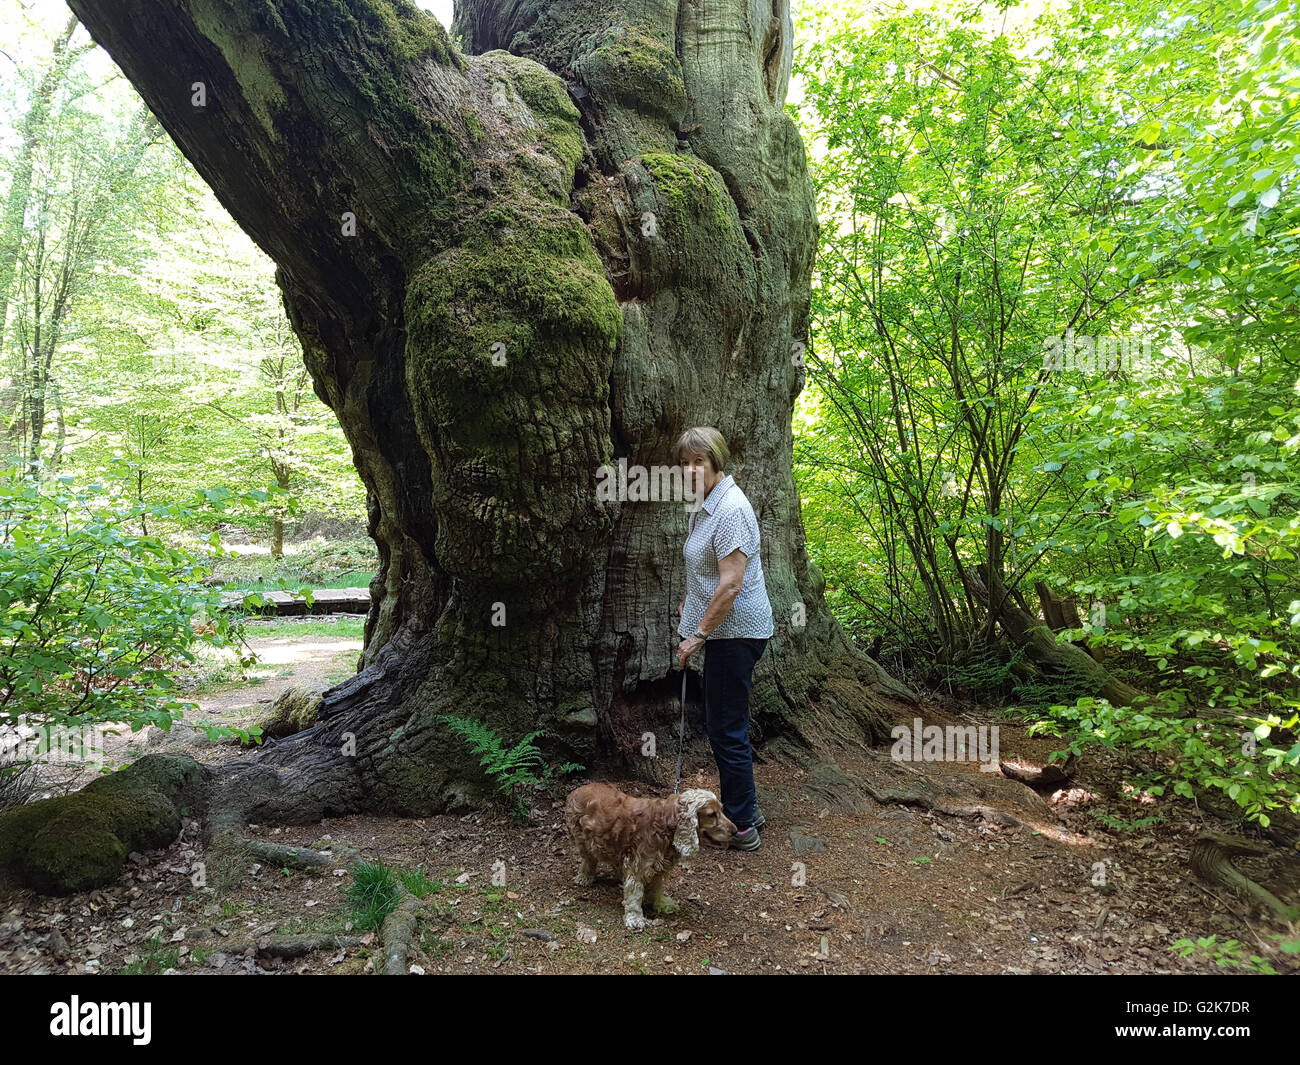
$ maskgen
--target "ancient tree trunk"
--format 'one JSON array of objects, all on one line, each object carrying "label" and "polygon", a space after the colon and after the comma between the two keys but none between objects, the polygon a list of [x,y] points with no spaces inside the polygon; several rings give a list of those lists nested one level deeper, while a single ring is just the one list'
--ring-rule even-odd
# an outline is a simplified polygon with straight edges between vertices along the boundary
[{"label": "ancient tree trunk", "polygon": [[[716,424],[735,450],[734,473],[756,508],[777,632],[758,669],[753,697],[755,734],[887,736],[887,717],[912,695],[848,645],[823,603],[821,578],[808,562],[792,469],[791,406],[801,388],[817,223],[802,143],[783,106],[792,56],[788,3],[469,0],[457,13],[462,53],[432,17],[400,0],[173,0],[69,1],[231,213],[279,266],[278,277],[318,395],[338,414],[368,493],[369,527],[381,554],[359,674],[325,693],[317,726],[223,773],[229,817],[300,820],[351,810],[436,811],[470,791],[479,771],[435,715],[473,715],[509,738],[543,727],[555,755],[671,780],[676,696],[674,610],[684,586],[681,551],[687,517],[681,501],[602,500],[601,468],[671,466],[670,444],[686,425]],[[644,730],[663,736],[656,760],[641,757]]]}]

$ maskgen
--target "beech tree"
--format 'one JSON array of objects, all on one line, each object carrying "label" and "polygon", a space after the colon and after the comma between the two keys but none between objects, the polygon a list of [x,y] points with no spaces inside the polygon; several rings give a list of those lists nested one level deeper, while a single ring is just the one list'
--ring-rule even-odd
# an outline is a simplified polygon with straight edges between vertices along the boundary
[{"label": "beech tree", "polygon": [[[784,105],[793,52],[788,3],[642,4],[475,0],[459,4],[451,39],[434,17],[401,0],[122,0],[110,5],[68,0],[233,217],[277,264],[277,279],[317,394],[338,415],[367,491],[369,529],[381,553],[357,675],[325,692],[315,726],[217,773],[223,817],[302,822],[355,811],[436,812],[476,791],[478,768],[437,715],[473,716],[509,739],[543,728],[552,754],[662,782],[672,778],[679,678],[674,657],[686,514],[682,500],[602,499],[601,469],[674,466],[673,441],[687,425],[716,424],[734,450],[733,470],[757,511],[777,632],[758,667],[752,701],[755,741],[781,733],[799,745],[839,736],[878,743],[914,697],[847,640],[823,604],[823,580],[808,560],[792,466],[791,407],[802,388],[817,221],[803,143]],[[642,755],[646,730],[661,736],[656,759]]]}]

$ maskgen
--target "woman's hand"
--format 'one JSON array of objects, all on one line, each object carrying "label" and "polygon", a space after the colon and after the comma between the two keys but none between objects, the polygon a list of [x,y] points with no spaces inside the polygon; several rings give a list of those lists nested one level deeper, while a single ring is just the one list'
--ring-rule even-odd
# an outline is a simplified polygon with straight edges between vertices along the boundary
[{"label": "woman's hand", "polygon": [[684,609],[685,598],[683,598],[677,609],[677,613],[678,617],[680,617]]},{"label": "woman's hand", "polygon": [[705,641],[697,636],[691,636],[680,643],[677,655],[680,670],[685,670],[690,657],[704,645]]}]

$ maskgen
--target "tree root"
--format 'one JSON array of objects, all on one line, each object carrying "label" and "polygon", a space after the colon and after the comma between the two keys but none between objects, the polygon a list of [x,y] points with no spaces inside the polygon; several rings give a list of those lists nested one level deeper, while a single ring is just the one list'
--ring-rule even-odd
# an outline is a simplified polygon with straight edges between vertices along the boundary
[{"label": "tree root", "polygon": [[[1249,826],[1279,846],[1293,852],[1300,852],[1300,819],[1285,809],[1269,810],[1270,823],[1266,826],[1254,823]],[[1241,822],[1243,812],[1241,808],[1227,799],[1221,792],[1202,792],[1198,789],[1196,801],[1201,808],[1230,826]]]},{"label": "tree root", "polygon": [[1265,844],[1242,837],[1213,832],[1203,832],[1193,843],[1191,862],[1194,872],[1208,882],[1244,891],[1267,905],[1279,919],[1289,922],[1300,920],[1300,908],[1287,905],[1263,887],[1232,866],[1229,855],[1266,855],[1270,849]]},{"label": "tree root", "polygon": [[889,788],[875,788],[869,783],[863,782],[863,787],[872,798],[882,805],[896,804],[914,806],[948,816],[967,818],[981,818],[986,821],[1017,827],[1028,827],[1023,821],[1004,811],[986,804],[966,804],[947,802],[917,791]]},{"label": "tree root", "polygon": [[406,975],[409,971],[408,959],[410,954],[419,949],[417,942],[419,919],[424,907],[423,901],[400,887],[400,903],[384,920],[381,935],[383,945],[384,975]]},{"label": "tree root", "polygon": [[1000,761],[1000,769],[1003,775],[1028,786],[1053,786],[1065,783],[1073,776],[1077,768],[1077,758],[1072,753],[1064,762],[1040,764],[1018,759]]},{"label": "tree root", "polygon": [[251,955],[283,959],[297,958],[321,951],[360,947],[366,945],[365,937],[355,935],[305,935],[288,935],[274,938],[266,936],[255,942],[232,944],[222,941],[219,948],[223,953],[247,956]]},{"label": "tree root", "polygon": [[335,868],[349,865],[360,858],[360,852],[350,847],[339,847],[329,851],[320,851],[312,849],[271,843],[264,841],[239,838],[239,845],[244,852],[268,864],[306,870],[322,868]]},{"label": "tree root", "polygon": [[360,852],[350,847],[338,846],[329,852],[250,839],[230,826],[220,826],[213,831],[205,855],[207,885],[220,894],[234,889],[245,873],[247,860],[252,859],[272,866],[311,870],[345,867],[360,859]]},{"label": "tree root", "polygon": [[[220,891],[232,887],[242,873],[243,859],[253,857],[270,865],[312,870],[349,864],[361,857],[354,848],[338,847],[329,852],[247,839],[228,829],[215,836],[210,851],[215,860],[214,884]],[[404,975],[409,973],[411,956],[427,962],[418,940],[420,922],[427,909],[426,903],[399,885],[399,902],[382,924],[379,937],[383,956],[382,971],[385,975]],[[291,935],[273,938],[265,935],[253,943],[222,944],[220,949],[230,953],[279,958],[295,958],[323,950],[336,950],[367,945],[367,938],[357,935]]]}]

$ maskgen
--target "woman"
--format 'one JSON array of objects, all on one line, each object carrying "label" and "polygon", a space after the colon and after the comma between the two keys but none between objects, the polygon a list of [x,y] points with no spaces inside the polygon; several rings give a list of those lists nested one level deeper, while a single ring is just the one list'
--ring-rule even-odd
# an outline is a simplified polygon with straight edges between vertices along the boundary
[{"label": "woman", "polygon": [[707,730],[719,771],[721,798],[726,816],[738,826],[730,845],[743,850],[757,850],[762,843],[758,831],[766,822],[757,806],[749,738],[749,700],[754,666],[774,632],[773,617],[762,573],[759,526],[748,499],[725,470],[730,452],[721,434],[711,426],[688,429],[677,441],[676,452],[697,503],[691,514],[684,550],[687,574],[687,593],[680,606],[678,663],[683,670],[694,652],[705,647],[704,682]]}]

